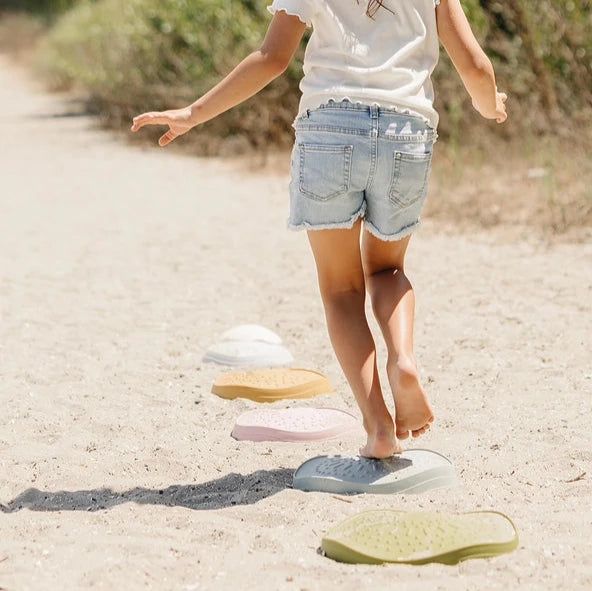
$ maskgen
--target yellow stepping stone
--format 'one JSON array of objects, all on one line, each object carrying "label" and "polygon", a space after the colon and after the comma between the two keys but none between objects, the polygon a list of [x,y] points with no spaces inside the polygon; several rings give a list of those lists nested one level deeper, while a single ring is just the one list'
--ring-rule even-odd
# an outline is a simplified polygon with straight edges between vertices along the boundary
[{"label": "yellow stepping stone", "polygon": [[513,551],[518,546],[518,536],[514,525],[508,517],[498,512],[484,511],[461,514],[450,514],[425,511],[409,512],[390,510],[374,510],[356,514],[331,529],[322,540],[322,549],[328,557],[341,562],[371,564],[391,563],[424,564],[432,562],[452,564],[471,558],[486,558]]},{"label": "yellow stepping stone", "polygon": [[306,369],[296,369],[275,368],[259,370],[226,372],[217,377],[212,387],[212,393],[227,399],[233,399],[238,397],[250,399],[259,402],[271,402],[282,399],[299,399],[308,398],[332,391],[332,387],[328,379],[321,373]]}]

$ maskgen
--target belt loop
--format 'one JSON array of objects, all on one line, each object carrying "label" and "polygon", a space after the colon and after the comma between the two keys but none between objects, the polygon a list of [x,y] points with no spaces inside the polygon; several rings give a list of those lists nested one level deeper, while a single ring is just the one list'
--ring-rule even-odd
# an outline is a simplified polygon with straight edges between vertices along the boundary
[{"label": "belt loop", "polygon": [[371,118],[371,133],[372,137],[378,137],[378,121],[379,109],[377,105],[374,104],[370,106]]}]

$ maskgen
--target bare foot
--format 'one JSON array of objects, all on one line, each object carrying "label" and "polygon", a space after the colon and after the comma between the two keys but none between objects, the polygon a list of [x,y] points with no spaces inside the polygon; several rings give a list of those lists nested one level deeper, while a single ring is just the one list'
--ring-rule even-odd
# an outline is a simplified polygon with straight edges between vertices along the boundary
[{"label": "bare foot", "polygon": [[400,358],[396,366],[388,368],[389,380],[394,396],[395,410],[396,438],[405,439],[409,437],[409,432],[416,438],[427,430],[434,418],[432,410],[425,393],[419,382],[415,363],[409,360],[404,360]]},{"label": "bare foot", "polygon": [[367,442],[365,446],[361,447],[359,451],[360,455],[367,458],[381,459],[391,457],[392,455],[402,453],[402,449],[394,433],[391,432],[385,435],[379,434],[368,434]]}]

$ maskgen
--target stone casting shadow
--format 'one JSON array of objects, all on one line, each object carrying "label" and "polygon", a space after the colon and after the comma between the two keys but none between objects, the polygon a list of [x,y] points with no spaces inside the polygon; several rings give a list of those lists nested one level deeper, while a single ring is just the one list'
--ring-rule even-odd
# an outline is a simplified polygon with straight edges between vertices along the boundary
[{"label": "stone casting shadow", "polygon": [[163,489],[150,489],[138,487],[122,492],[118,492],[105,488],[91,490],[50,492],[29,488],[15,498],[6,505],[0,504],[0,512],[11,513],[25,509],[37,511],[96,511],[103,510],[128,502],[147,504],[184,507],[195,510],[206,510],[219,509],[239,505],[253,504],[292,486],[293,469],[282,468],[267,471],[260,470],[247,475],[232,473],[218,479],[203,483],[182,485],[172,485]]}]

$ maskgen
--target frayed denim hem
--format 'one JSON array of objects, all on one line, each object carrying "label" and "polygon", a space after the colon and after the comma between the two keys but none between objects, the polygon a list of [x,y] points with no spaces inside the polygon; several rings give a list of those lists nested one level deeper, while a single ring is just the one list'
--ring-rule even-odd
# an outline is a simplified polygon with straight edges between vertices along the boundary
[{"label": "frayed denim hem", "polygon": [[385,241],[392,242],[400,240],[408,236],[418,229],[421,224],[419,220],[407,226],[400,231],[395,234],[389,235],[385,234],[381,232],[369,221],[365,220],[364,225],[365,229],[378,239]]},{"label": "frayed denim hem", "polygon": [[315,224],[307,222],[303,222],[298,224],[293,224],[288,220],[288,229],[295,231],[304,230],[312,230],[345,229],[351,229],[357,220],[364,216],[366,209],[366,204],[364,203],[360,210],[353,215],[350,219],[343,222],[334,222],[322,224]]}]

